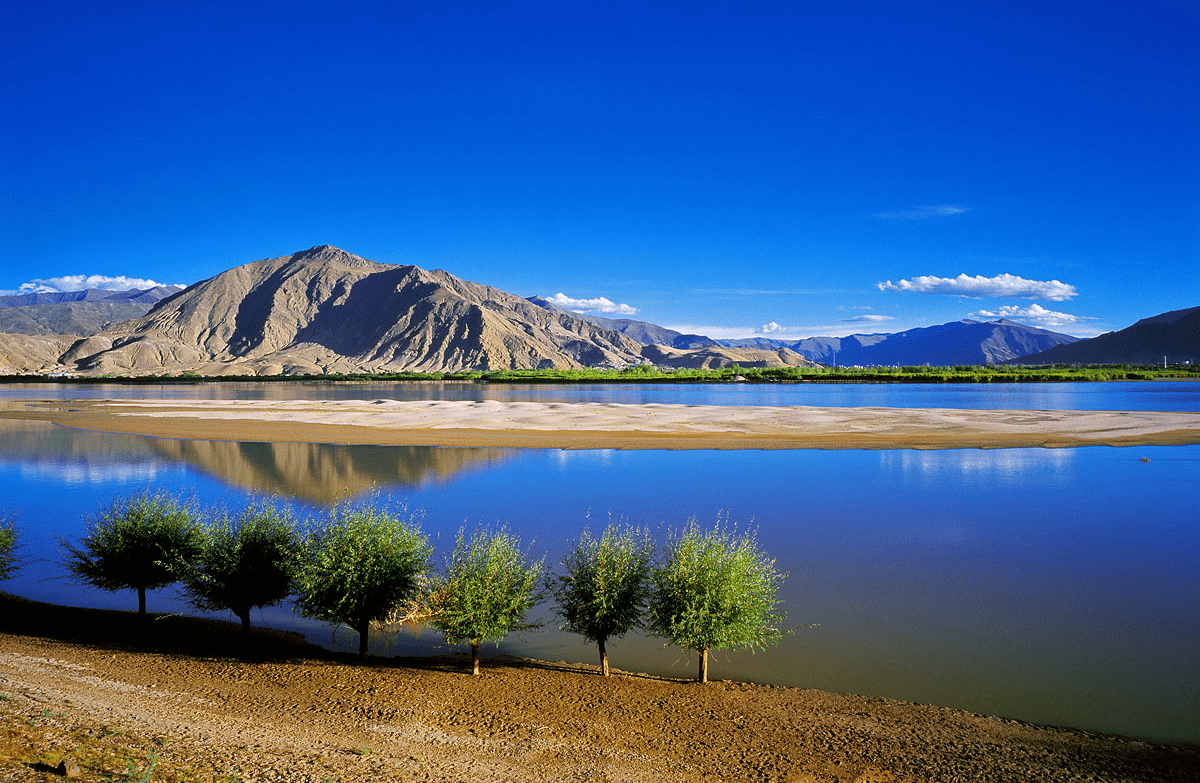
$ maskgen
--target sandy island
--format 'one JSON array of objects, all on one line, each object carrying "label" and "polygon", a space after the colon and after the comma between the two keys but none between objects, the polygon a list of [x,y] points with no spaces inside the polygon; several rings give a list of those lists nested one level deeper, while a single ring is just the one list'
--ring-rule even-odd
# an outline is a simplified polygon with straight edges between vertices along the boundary
[{"label": "sandy island", "polygon": [[485,401],[303,400],[270,401],[110,399],[102,400],[15,401],[4,404],[0,418],[38,419],[80,429],[188,439],[265,442],[593,449],[598,448],[643,449],[918,449],[1168,445],[1200,444],[1200,413],[1168,412],[860,408],[513,402]]}]

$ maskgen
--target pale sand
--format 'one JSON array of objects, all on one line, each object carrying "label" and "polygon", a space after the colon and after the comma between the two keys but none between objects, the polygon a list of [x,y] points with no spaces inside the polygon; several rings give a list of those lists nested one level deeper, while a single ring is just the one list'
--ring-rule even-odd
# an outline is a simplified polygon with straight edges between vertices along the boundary
[{"label": "pale sand", "polygon": [[7,403],[0,414],[4,418],[38,419],[82,429],[188,439],[357,444],[563,448],[681,449],[914,448],[918,449],[1082,446],[1089,445],[1175,445],[1200,443],[1200,413],[788,407],[466,401],[260,401],[115,399]]}]

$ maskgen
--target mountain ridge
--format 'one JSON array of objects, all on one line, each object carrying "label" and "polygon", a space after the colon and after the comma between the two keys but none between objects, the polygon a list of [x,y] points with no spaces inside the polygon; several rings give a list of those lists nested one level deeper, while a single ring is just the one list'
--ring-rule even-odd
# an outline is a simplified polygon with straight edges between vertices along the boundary
[{"label": "mountain ridge", "polygon": [[444,271],[376,263],[326,244],[288,255],[246,263],[195,284],[160,302],[144,316],[81,340],[62,356],[62,363],[83,373],[150,372],[167,367],[203,374],[306,374],[410,371],[459,371],[516,368],[621,367],[641,362],[640,344],[565,313],[552,313],[492,287],[461,280]]},{"label": "mountain ridge", "polygon": [[1016,364],[1156,364],[1165,358],[1177,362],[1200,360],[1200,306],[1161,313],[1139,320],[1129,327],[1070,344],[1057,346],[1038,353],[1024,355],[1009,362]]},{"label": "mountain ridge", "polygon": [[[632,319],[614,319],[568,311],[541,297],[523,298],[486,285],[463,280],[443,270],[374,262],[326,244],[288,255],[248,262],[181,289],[168,287],[120,292],[89,291],[0,297],[0,372],[96,375],[196,374],[203,375],[351,374],[398,372],[453,372],[507,369],[621,368],[644,363],[680,368],[817,366],[974,365],[1017,361],[1046,363],[1045,350],[1108,339],[1112,333],[1090,341],[1001,319],[984,322],[969,319],[899,332],[810,338],[789,342],[767,337],[719,341]],[[1145,318],[1129,329],[1160,332],[1200,316],[1200,307]],[[2,328],[32,313],[54,311],[57,330],[43,322],[26,328]],[[112,317],[118,307],[149,308],[129,320]],[[88,319],[103,319],[102,328],[90,329]],[[1194,350],[1195,326],[1187,343]]]}]

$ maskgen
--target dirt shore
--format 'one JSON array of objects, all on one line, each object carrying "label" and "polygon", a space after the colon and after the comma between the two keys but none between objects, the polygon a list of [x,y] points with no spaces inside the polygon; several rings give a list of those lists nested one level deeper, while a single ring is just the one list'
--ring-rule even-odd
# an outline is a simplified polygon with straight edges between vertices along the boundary
[{"label": "dirt shore", "polygon": [[0,417],[45,420],[80,429],[188,439],[355,444],[595,449],[600,448],[645,449],[919,449],[1057,447],[1096,445],[1175,445],[1200,443],[1200,414],[1173,412],[1067,411],[728,406],[471,401],[309,400],[266,401],[110,399],[6,403]]},{"label": "dirt shore", "polygon": [[0,781],[59,780],[55,769],[65,758],[79,763],[82,781],[140,780],[153,764],[151,780],[174,781],[656,781],[788,781],[794,783],[912,781],[1178,781],[1200,780],[1200,747],[1163,745],[1030,724],[887,699],[730,682],[694,683],[628,673],[602,678],[590,666],[485,657],[483,675],[470,677],[463,658],[361,659],[326,652],[288,634],[259,630],[248,644],[231,624],[174,616],[141,621],[133,614],[51,606],[0,595]]}]

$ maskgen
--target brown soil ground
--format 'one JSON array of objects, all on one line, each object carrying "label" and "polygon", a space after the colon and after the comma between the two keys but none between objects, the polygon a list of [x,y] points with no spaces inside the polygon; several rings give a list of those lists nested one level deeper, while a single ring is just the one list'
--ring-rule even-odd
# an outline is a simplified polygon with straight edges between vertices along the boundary
[{"label": "brown soil ground", "polygon": [[813,782],[954,781],[1200,781],[1200,747],[1163,745],[1028,724],[895,700],[729,682],[698,684],[622,672],[606,679],[582,665],[484,657],[484,674],[473,678],[462,658],[362,660],[323,651],[290,634],[257,631],[250,644],[228,623],[173,616],[140,621],[133,614],[49,606],[0,594],[0,781],[55,780],[60,761],[74,759],[81,768],[80,780],[223,781],[771,781]]}]

